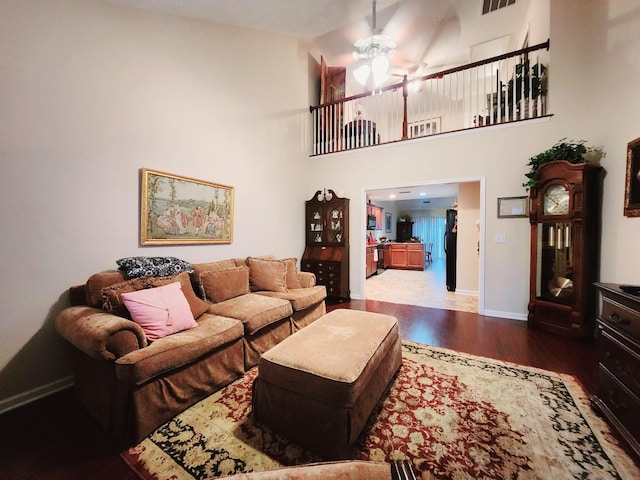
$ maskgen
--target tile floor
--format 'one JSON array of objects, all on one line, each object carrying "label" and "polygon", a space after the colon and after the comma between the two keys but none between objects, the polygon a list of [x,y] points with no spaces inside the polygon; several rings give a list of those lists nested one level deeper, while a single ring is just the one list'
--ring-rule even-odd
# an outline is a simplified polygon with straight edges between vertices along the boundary
[{"label": "tile floor", "polygon": [[365,283],[365,296],[367,300],[374,300],[402,304],[476,313],[478,312],[478,297],[474,295],[469,295],[447,291],[446,282],[445,259],[436,259],[423,271],[415,271],[388,269],[381,273],[370,277]]}]

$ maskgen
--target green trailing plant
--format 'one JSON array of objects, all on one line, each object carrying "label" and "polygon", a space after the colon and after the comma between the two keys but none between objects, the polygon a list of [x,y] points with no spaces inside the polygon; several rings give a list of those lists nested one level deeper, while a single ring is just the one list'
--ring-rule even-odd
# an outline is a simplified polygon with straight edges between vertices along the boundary
[{"label": "green trailing plant", "polygon": [[510,116],[514,114],[514,105],[517,112],[521,108],[520,104],[521,100],[534,100],[547,95],[547,87],[546,66],[540,62],[532,65],[528,59],[515,65],[513,77],[505,84],[500,80],[499,87],[499,93],[491,94],[491,100],[494,112],[493,117],[494,122],[498,121],[498,111],[504,117],[508,111]]},{"label": "green trailing plant", "polygon": [[515,99],[516,102],[523,98],[532,100],[542,96],[546,95],[547,91],[546,78],[545,73],[547,68],[542,64],[537,64],[531,65],[528,59],[523,62],[515,66],[515,74],[514,78],[510,79],[507,85],[508,95],[510,99]]},{"label": "green trailing plant", "polygon": [[536,184],[538,177],[538,171],[539,167],[546,163],[558,160],[564,160],[574,164],[583,163],[587,161],[592,161],[597,163],[604,154],[602,150],[598,148],[587,147],[585,140],[577,141],[568,141],[565,137],[552,147],[530,158],[527,164],[530,168],[529,172],[525,174],[528,180],[521,185],[528,190]]}]

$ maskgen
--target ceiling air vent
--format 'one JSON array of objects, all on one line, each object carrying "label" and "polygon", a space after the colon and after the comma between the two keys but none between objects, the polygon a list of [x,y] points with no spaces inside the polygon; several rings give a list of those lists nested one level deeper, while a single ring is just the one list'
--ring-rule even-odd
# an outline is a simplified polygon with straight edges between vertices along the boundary
[{"label": "ceiling air vent", "polygon": [[483,14],[486,14],[492,12],[510,5],[514,4],[516,0],[483,0]]}]

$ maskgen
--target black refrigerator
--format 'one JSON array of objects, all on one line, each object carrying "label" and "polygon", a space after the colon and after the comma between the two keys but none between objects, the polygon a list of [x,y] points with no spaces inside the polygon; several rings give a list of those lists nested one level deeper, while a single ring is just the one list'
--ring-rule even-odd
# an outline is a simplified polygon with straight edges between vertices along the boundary
[{"label": "black refrigerator", "polygon": [[456,267],[457,245],[457,210],[453,209],[448,209],[446,212],[446,222],[445,231],[444,246],[446,261],[446,285],[448,291],[454,292],[456,288]]}]

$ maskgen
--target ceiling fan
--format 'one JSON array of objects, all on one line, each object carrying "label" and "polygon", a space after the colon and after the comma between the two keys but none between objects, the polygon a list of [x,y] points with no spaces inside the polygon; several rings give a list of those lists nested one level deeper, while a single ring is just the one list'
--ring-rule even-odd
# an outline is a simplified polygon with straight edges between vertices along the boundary
[{"label": "ceiling fan", "polygon": [[[378,90],[389,79],[397,81],[406,75],[413,88],[420,88],[417,80],[439,68],[450,64],[447,55],[443,55],[444,43],[457,43],[460,36],[460,21],[455,2],[465,2],[469,0],[450,0],[446,2],[439,0],[373,0],[371,22],[361,21],[346,30],[345,38],[350,39],[350,47],[345,53],[355,62],[349,67],[357,82],[367,90]],[[341,57],[341,62],[348,62],[347,58]],[[427,65],[427,57],[433,59]],[[358,35],[353,35],[357,31]]]},{"label": "ceiling fan", "polygon": [[382,33],[377,27],[376,21],[377,13],[376,8],[377,0],[372,0],[372,33],[369,37],[358,40],[354,44],[353,58],[357,62],[364,60],[360,66],[353,71],[354,75],[357,81],[364,86],[368,84],[371,77],[374,88],[382,85],[389,77],[388,71],[390,64],[389,60],[395,52],[397,46],[395,41],[390,37]]}]

